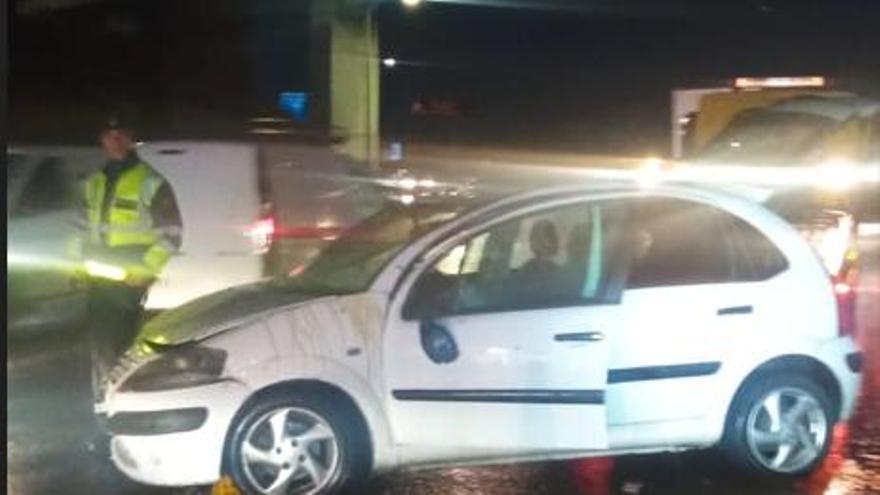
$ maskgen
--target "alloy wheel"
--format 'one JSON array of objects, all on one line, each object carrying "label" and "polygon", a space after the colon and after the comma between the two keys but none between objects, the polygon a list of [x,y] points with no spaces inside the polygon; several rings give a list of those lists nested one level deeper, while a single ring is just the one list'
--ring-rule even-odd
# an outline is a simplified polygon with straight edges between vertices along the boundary
[{"label": "alloy wheel", "polygon": [[780,473],[790,473],[798,471],[810,465],[821,455],[826,442],[829,420],[819,400],[803,389],[792,387],[784,387],[771,390],[752,406],[747,418],[746,427],[746,441],[753,457],[768,470]]},{"label": "alloy wheel", "polygon": [[312,494],[318,492],[333,482],[339,471],[340,457],[338,438],[327,421],[312,411],[296,407],[284,407],[271,410],[263,415],[248,429],[240,446],[240,459],[242,471],[253,486],[263,494],[270,495]]}]

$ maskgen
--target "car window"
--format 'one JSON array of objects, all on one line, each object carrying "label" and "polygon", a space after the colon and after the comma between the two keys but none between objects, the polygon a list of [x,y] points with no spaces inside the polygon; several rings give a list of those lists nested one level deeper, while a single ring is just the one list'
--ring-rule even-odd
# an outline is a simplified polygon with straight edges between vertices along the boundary
[{"label": "car window", "polygon": [[717,209],[705,205],[679,200],[648,200],[638,202],[634,205],[633,212],[627,231],[627,242],[631,255],[627,288],[633,289],[650,287],[721,283],[733,280],[733,266],[726,243],[722,224],[717,219]]},{"label": "car window", "polygon": [[302,290],[337,293],[351,293],[363,291],[391,258],[417,237],[452,220],[469,207],[463,203],[449,203],[427,204],[409,207],[390,202],[382,209],[349,229],[320,253],[304,272],[287,280],[292,287]]},{"label": "car window", "polygon": [[415,318],[429,313],[434,316],[494,312],[608,302],[607,283],[616,265],[614,256],[624,209],[613,203],[601,204],[582,204],[553,209],[512,219],[494,226],[449,249],[414,285],[404,309],[404,318]]},{"label": "car window", "polygon": [[62,160],[55,158],[48,158],[38,165],[36,170],[30,177],[22,192],[19,204],[15,212],[16,216],[27,216],[52,212],[74,207],[76,206],[76,196],[75,189],[77,184],[71,177]]},{"label": "car window", "polygon": [[788,266],[787,260],[782,252],[763,234],[754,227],[743,220],[726,212],[718,211],[717,214],[720,221],[725,225],[724,231],[729,242],[734,266],[733,279],[740,282],[761,281],[770,278],[784,271]]}]

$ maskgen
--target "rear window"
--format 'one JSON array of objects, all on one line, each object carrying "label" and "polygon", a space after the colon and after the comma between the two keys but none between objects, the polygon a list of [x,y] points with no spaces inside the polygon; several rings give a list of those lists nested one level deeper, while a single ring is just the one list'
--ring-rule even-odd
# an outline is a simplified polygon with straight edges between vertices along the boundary
[{"label": "rear window", "polygon": [[723,210],[706,205],[679,200],[649,200],[636,206],[636,215],[629,227],[631,244],[629,248],[633,253],[627,288],[639,288],[758,281],[765,280],[785,270],[789,264],[783,254],[765,235],[743,220]]},{"label": "rear window", "polygon": [[700,204],[677,200],[651,200],[637,203],[630,227],[633,253],[627,287],[631,289],[652,287],[721,283],[732,281],[733,267],[722,228],[716,217],[716,209]]},{"label": "rear window", "polygon": [[735,281],[744,282],[766,280],[784,271],[788,266],[787,260],[781,251],[764,235],[754,227],[741,219],[725,212],[720,212],[720,219],[725,225],[726,236],[730,244],[734,271],[733,276]]}]

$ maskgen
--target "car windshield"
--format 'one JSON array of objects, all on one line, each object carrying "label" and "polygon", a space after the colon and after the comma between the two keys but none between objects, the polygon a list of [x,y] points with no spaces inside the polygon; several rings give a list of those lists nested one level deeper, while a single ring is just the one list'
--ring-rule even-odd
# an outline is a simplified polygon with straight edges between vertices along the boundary
[{"label": "car windshield", "polygon": [[754,111],[745,113],[734,119],[729,127],[697,154],[696,160],[703,162],[732,163],[747,165],[797,165],[809,157],[819,139],[835,123],[832,119],[803,113]]},{"label": "car windshield", "polygon": [[429,231],[455,218],[467,207],[463,204],[426,204],[414,206],[406,206],[396,203],[390,203],[386,207],[348,230],[338,239],[321,252],[313,262],[301,274],[291,277],[288,282],[291,286],[301,290],[335,293],[353,293],[365,290],[390,259],[409,243]]}]

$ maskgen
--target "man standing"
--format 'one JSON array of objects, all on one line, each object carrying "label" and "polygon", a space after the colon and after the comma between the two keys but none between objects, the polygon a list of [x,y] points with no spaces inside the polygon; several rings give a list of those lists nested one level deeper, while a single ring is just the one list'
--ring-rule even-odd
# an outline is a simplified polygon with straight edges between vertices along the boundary
[{"label": "man standing", "polygon": [[181,218],[173,190],[166,179],[138,156],[135,147],[133,127],[114,115],[99,132],[101,146],[108,160],[102,169],[89,177],[85,185],[86,214],[89,234],[85,252],[85,270],[89,277],[88,322],[92,351],[96,398],[100,398],[106,376],[121,354],[131,345],[139,325],[146,293],[172,255],[178,250],[181,243]]}]

